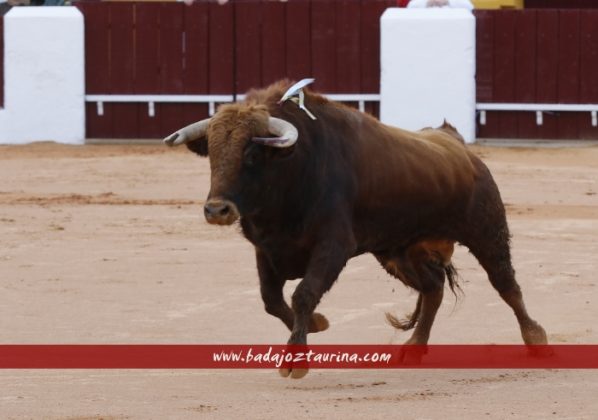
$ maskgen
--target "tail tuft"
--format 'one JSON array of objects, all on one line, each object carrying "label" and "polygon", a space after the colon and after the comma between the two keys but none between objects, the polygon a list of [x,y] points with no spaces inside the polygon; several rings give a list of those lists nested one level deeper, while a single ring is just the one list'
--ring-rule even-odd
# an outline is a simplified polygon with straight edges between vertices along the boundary
[{"label": "tail tuft", "polygon": [[406,331],[414,328],[418,320],[420,314],[422,297],[421,298],[421,294],[419,294],[415,310],[409,315],[404,319],[400,320],[393,315],[387,312],[386,317],[387,322],[396,329]]},{"label": "tail tuft", "polygon": [[444,268],[450,289],[457,299],[464,294],[458,282],[458,272],[452,264],[447,264]]}]

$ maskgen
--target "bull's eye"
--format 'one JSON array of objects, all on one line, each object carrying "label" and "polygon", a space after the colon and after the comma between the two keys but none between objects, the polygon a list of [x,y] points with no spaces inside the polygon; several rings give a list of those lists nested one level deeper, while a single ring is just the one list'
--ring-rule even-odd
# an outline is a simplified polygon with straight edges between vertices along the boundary
[{"label": "bull's eye", "polygon": [[251,145],[244,151],[244,155],[243,160],[245,165],[249,167],[255,166],[259,161],[261,156],[260,152],[259,151],[257,146]]}]

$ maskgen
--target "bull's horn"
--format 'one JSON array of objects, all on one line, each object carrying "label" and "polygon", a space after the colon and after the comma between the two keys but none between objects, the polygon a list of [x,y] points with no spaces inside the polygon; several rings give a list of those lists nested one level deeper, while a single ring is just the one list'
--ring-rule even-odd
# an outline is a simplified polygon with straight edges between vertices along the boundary
[{"label": "bull's horn", "polygon": [[295,144],[298,138],[298,129],[292,124],[279,118],[269,117],[269,132],[278,137],[253,137],[252,140],[257,143],[272,147],[283,148],[289,147]]},{"label": "bull's horn", "polygon": [[199,139],[205,135],[207,130],[210,119],[208,118],[189,125],[185,127],[178,130],[172,134],[168,136],[163,140],[166,145],[171,146],[176,146],[187,143],[195,141]]}]

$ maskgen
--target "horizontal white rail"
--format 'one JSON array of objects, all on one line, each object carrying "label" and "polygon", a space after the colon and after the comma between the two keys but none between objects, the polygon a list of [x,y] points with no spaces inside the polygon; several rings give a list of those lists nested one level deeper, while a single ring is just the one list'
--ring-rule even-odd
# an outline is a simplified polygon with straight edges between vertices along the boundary
[{"label": "horizontal white rail", "polygon": [[129,102],[144,103],[142,102],[179,103],[204,103],[212,101],[219,102],[229,102],[233,100],[233,95],[159,95],[147,94],[129,95],[113,94],[115,95],[106,94],[104,95],[86,95],[85,98],[87,102],[95,102],[99,101],[106,102],[118,102],[122,103]]},{"label": "horizontal white rail", "polygon": [[[172,95],[144,94],[134,95],[107,94],[103,95],[85,95],[86,102],[96,102],[98,115],[104,115],[103,103],[148,103],[148,116],[155,117],[155,103],[207,103],[209,108],[209,115],[214,115],[216,104],[231,102],[244,99],[246,95],[198,95]],[[598,104],[585,104],[531,103],[476,103],[476,109],[479,113],[479,120],[481,125],[485,125],[487,121],[486,111],[513,111],[536,112],[536,125],[543,125],[543,112],[590,112],[592,126],[598,126]],[[349,102],[357,102],[359,110],[363,112],[365,108],[365,102],[380,102],[380,94],[328,94],[327,96],[330,100]]]},{"label": "horizontal white rail", "polygon": [[520,103],[478,103],[475,108],[480,114],[479,118],[481,125],[485,125],[487,120],[486,111],[527,111],[536,113],[536,125],[543,125],[543,112],[590,112],[592,126],[598,126],[598,104],[563,104],[537,103],[539,104],[528,103],[524,104]]},{"label": "horizontal white rail", "polygon": [[100,95],[85,95],[85,102],[96,102],[97,106],[97,114],[101,116],[104,114],[103,103],[148,103],[148,114],[151,118],[155,116],[155,103],[208,103],[209,107],[209,115],[213,115],[215,111],[215,103],[225,103],[234,101],[234,95],[162,95],[154,94],[124,95],[116,94],[114,95],[106,94]]},{"label": "horizontal white rail", "polygon": [[[113,94],[103,94],[99,95],[85,95],[85,102],[95,102],[97,105],[97,114],[101,116],[104,112],[103,103],[148,103],[148,114],[151,118],[155,116],[155,103],[207,103],[209,108],[209,115],[214,115],[216,104],[232,102],[236,99],[243,100],[246,95],[204,95],[170,95],[148,94],[133,94],[129,95]],[[362,113],[365,109],[365,102],[380,102],[380,94],[332,94],[326,95],[329,99],[337,101],[357,102],[359,109]]]}]

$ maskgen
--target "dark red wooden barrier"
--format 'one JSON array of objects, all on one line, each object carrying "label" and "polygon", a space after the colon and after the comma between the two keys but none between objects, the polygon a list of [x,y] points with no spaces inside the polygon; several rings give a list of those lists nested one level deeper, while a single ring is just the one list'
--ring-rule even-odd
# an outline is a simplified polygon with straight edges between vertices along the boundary
[{"label": "dark red wooden barrier", "polygon": [[[222,80],[226,81],[226,72],[232,72],[232,67],[222,68],[226,49],[208,59],[208,4],[202,3],[187,8],[182,3],[109,3],[84,2],[76,4],[85,15],[86,41],[86,94],[209,94],[208,81],[210,71],[220,75],[211,85],[213,89],[221,89],[229,93],[232,85],[222,86]],[[156,104],[156,117],[149,117],[147,103],[104,103],[104,115],[98,115],[95,103],[87,103],[87,136],[99,138],[146,138],[159,137],[178,128],[182,125],[207,115],[207,106],[200,104]],[[210,23],[223,26],[215,13]],[[217,52],[221,49],[214,42],[213,49]],[[213,38],[218,38],[218,29]],[[232,30],[224,28],[225,33]]]},{"label": "dark red wooden barrier", "polygon": [[[477,27],[477,102],[529,103],[562,103],[567,104],[598,103],[598,85],[595,78],[598,73],[598,10],[529,10],[476,11]],[[544,113],[542,126],[536,125],[534,112],[488,112],[486,125],[478,125],[478,137],[565,139],[598,139],[598,128],[591,125],[590,112],[564,112]]]},{"label": "dark red wooden barrier", "polygon": [[[283,77],[297,79],[312,76],[316,78],[316,89],[330,93],[375,93],[379,91],[379,19],[385,8],[396,5],[396,0],[292,0],[288,2],[274,2],[266,0],[237,0],[224,6],[211,2],[196,2],[191,7],[178,3],[136,3],[88,2],[76,3],[86,18],[86,67],[87,94],[241,94],[251,87],[263,86]],[[598,10],[527,10],[477,11],[477,102],[552,103],[598,103],[598,84],[594,81],[598,70]],[[104,115],[98,115],[95,102],[87,105],[87,137],[160,138],[185,124],[208,116],[208,106],[203,104],[156,104],[155,117],[149,117],[147,104],[104,103]],[[533,112],[489,112],[486,126],[478,125],[480,137],[533,138],[598,138],[598,128],[592,127],[589,113],[544,113],[544,124],[538,127]],[[366,109],[377,115],[377,103]]]},{"label": "dark red wooden barrier", "polygon": [[[598,10],[591,13],[581,13],[579,21],[580,45],[579,54],[580,58],[579,73],[580,77],[579,82],[579,101],[582,103],[598,103],[598,81],[597,77],[598,73]],[[588,117],[579,119],[579,137],[583,139],[594,139],[598,138],[598,127],[592,127]]]},{"label": "dark red wooden barrier", "polygon": [[[287,3],[264,0],[238,0],[221,7],[216,2],[196,2],[191,7],[178,3],[112,3],[80,2],[76,4],[86,17],[86,56],[87,94],[244,94],[249,88],[266,85],[281,78],[299,79],[311,76],[316,78],[315,88],[330,93],[377,93],[379,89],[379,19],[385,8],[396,5],[396,0],[293,0]],[[104,115],[98,115],[95,102],[87,104],[87,136],[93,138],[159,138],[185,124],[208,116],[208,107],[202,104],[156,104],[155,117],[148,117],[147,104],[104,103]],[[378,104],[368,104],[368,111],[377,113]]]},{"label": "dark red wooden barrier", "polygon": [[595,0],[525,0],[525,8],[551,8],[555,9],[576,8],[574,9],[589,8],[598,9],[598,2]]},{"label": "dark red wooden barrier", "polygon": [[0,14],[0,107],[3,107],[4,103],[4,38],[3,40],[4,35],[4,31],[3,27],[4,23],[3,16],[4,15]]}]

